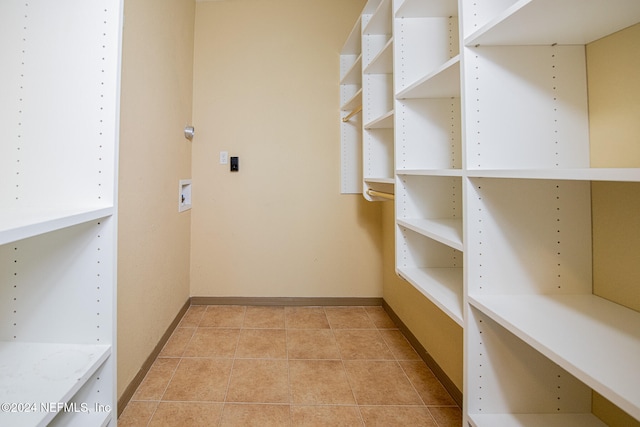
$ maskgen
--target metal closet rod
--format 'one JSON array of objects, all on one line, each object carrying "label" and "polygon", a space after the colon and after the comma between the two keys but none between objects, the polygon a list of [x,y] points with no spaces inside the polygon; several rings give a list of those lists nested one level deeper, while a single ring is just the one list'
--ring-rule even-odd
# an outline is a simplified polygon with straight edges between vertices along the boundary
[{"label": "metal closet rod", "polygon": [[343,122],[347,122],[349,120],[354,116],[360,112],[362,111],[362,105],[356,107],[353,111],[343,118],[342,119]]},{"label": "metal closet rod", "polygon": [[377,191],[369,189],[368,191],[367,189],[367,194],[373,197],[378,197],[390,200],[394,200],[395,198],[394,194],[393,193],[389,193]]}]

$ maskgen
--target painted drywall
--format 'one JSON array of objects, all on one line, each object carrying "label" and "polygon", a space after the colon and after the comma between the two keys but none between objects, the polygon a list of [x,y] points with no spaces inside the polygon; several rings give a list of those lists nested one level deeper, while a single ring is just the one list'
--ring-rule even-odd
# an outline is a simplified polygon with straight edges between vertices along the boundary
[{"label": "painted drywall", "polygon": [[452,320],[408,282],[398,276],[395,272],[395,229],[394,206],[392,202],[383,202],[384,272],[384,288],[383,295],[384,299],[454,384],[459,390],[463,390],[463,329]]},{"label": "painted drywall", "polygon": [[[640,167],[640,82],[637,77],[640,73],[640,23],[624,30],[587,45],[587,55],[590,126],[591,160],[592,167]],[[593,293],[640,312],[640,211],[640,183],[592,182],[593,262]],[[593,411],[610,426],[640,427],[640,423],[618,409],[599,395],[594,394]]]},{"label": "painted drywall", "polygon": [[593,252],[594,293],[600,296],[640,312],[640,183],[600,182],[593,182],[592,187]]},{"label": "painted drywall", "polygon": [[192,120],[192,95],[193,34],[195,5],[194,0],[125,0],[124,5],[124,20],[122,74],[119,194],[118,275],[118,397],[122,394],[159,341],[189,296],[190,212],[178,213],[178,181],[190,177],[192,144],[183,137],[184,126]]},{"label": "painted drywall", "polygon": [[[196,3],[194,78],[194,122],[197,132],[193,145],[193,191],[191,269],[191,295],[198,296],[285,297],[378,297],[382,295],[381,205],[366,202],[360,195],[340,195],[339,98],[339,52],[364,5],[364,0],[234,0]],[[220,151],[239,157],[239,172],[229,172],[229,165],[220,165]]]},{"label": "painted drywall", "polygon": [[640,23],[589,44],[586,49],[587,54],[591,161],[591,167],[640,167],[640,105],[638,101],[640,93],[640,83],[637,78],[640,67],[640,51],[637,46],[640,39]]}]

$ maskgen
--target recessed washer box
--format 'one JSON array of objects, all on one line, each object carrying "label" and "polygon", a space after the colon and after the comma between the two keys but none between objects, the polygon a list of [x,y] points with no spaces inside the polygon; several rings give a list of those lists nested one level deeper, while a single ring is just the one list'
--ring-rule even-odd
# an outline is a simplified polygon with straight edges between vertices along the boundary
[{"label": "recessed washer box", "polygon": [[186,180],[179,180],[179,212],[182,212],[191,209],[191,201],[192,187],[191,178]]}]

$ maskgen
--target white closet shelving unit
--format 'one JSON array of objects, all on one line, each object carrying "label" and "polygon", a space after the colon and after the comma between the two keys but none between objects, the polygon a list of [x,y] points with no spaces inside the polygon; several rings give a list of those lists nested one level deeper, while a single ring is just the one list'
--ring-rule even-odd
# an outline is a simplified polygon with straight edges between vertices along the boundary
[{"label": "white closet shelving unit", "polygon": [[362,108],[363,104],[362,95],[362,36],[361,19],[358,19],[347,40],[341,52],[340,59],[340,90],[341,142],[341,193],[345,194],[356,193],[362,193]]},{"label": "white closet shelving unit", "polygon": [[394,37],[396,49],[394,73],[396,92],[395,98],[396,192],[396,271],[419,290],[462,327],[463,320],[463,233],[462,174],[459,35],[457,1],[447,0],[436,1],[407,0],[394,3]]},{"label": "white closet shelving unit", "polygon": [[591,412],[592,389],[635,418],[640,420],[640,313],[592,294],[591,181],[639,181],[638,169],[591,169],[590,164],[585,44],[640,22],[640,4],[633,1],[550,1],[544,0],[479,2],[462,0],[463,97],[464,101],[466,166],[465,203],[466,292],[465,321],[465,412],[469,425],[482,426],[521,425],[604,426]]},{"label": "white closet shelving unit", "polygon": [[392,4],[391,0],[370,0],[366,5],[361,17],[362,25],[362,42],[363,136],[363,195],[368,200],[385,200],[369,193],[375,191],[390,194],[394,193],[394,153],[393,130],[394,125],[393,94],[393,67]]},{"label": "white closet shelving unit", "polygon": [[369,0],[343,47],[340,58],[341,146],[341,193],[361,193],[368,201],[385,201],[393,197],[395,180],[394,169],[394,140],[393,33],[392,0]]},{"label": "white closet shelving unit", "polygon": [[591,185],[593,181],[640,182],[640,169],[591,167],[585,44],[640,22],[640,3],[635,0],[395,0],[390,3],[382,0],[368,2],[362,16],[364,190],[395,175],[396,271],[464,328],[464,426],[604,426],[592,412],[592,394],[597,392],[633,418],[640,420],[640,313],[593,294],[592,253]]},{"label": "white closet shelving unit", "polygon": [[115,299],[116,265],[116,194],[120,49],[122,0],[10,1],[0,2],[0,53],[3,59],[0,76],[0,191],[3,200],[0,218],[0,399],[5,405],[0,413],[0,424],[15,426],[79,426],[116,424]]}]

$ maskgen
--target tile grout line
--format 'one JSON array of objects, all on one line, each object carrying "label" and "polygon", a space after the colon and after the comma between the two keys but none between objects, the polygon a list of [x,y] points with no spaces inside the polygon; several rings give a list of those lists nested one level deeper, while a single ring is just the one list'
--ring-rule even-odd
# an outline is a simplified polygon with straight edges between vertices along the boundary
[{"label": "tile grout line", "polygon": [[222,404],[222,408],[218,422],[218,426],[222,425],[224,414],[225,409],[227,406],[227,402],[228,394],[230,387],[232,377],[235,366],[235,362],[237,359],[237,353],[240,341],[244,327],[244,323],[246,318],[246,306],[243,306],[243,312],[242,323],[241,323],[236,341],[230,369]]},{"label": "tile grout line", "polygon": [[160,395],[156,405],[147,423],[147,427],[150,424],[154,417],[159,407],[163,400],[163,398],[178,368],[182,362],[182,357],[180,357],[180,359],[172,371],[170,377],[165,386],[161,394]]},{"label": "tile grout line", "polygon": [[159,405],[160,405],[160,401],[157,401],[155,407],[152,412],[147,422],[146,426],[149,426],[157,410]]},{"label": "tile grout line", "polygon": [[357,411],[361,426],[365,426],[364,418],[361,411],[360,406],[357,399],[355,395],[354,388],[349,376],[345,363],[343,355],[334,332],[334,329],[329,321],[325,308],[323,308],[323,311],[327,320],[328,325],[337,347],[340,355],[340,361],[348,383]]},{"label": "tile grout line", "polygon": [[422,396],[418,391],[414,383],[409,376],[406,371],[404,367],[397,360],[397,362],[405,377],[408,381],[411,386],[412,387],[422,403],[421,407],[422,407],[426,409],[430,417],[433,421],[435,425],[439,427],[440,425],[435,418],[424,400]]},{"label": "tile grout line", "polygon": [[287,380],[289,408],[289,426],[293,426],[293,395],[291,381],[291,367],[289,355],[288,331],[287,327],[286,316],[286,311],[284,315],[285,317],[284,321],[285,341],[286,362],[287,370]]},{"label": "tile grout line", "polygon": [[[353,387],[350,381],[349,384],[350,388],[351,386],[351,391],[353,394],[354,401],[355,399],[358,406],[358,413],[360,416],[360,421],[364,427],[368,424],[364,421],[364,416],[362,413],[362,406],[364,406],[365,405],[360,405],[356,399],[355,398],[355,392],[353,392]],[[373,325],[375,328],[375,324],[369,315],[366,310],[363,309],[369,320]],[[346,366],[345,365],[344,371],[345,369],[345,374],[347,370]],[[349,381],[349,379],[349,375],[347,375],[347,381]],[[344,365],[344,357],[343,360],[342,364]],[[346,329],[344,330],[348,330],[350,329]]]},{"label": "tile grout line", "polygon": [[[405,369],[399,361],[404,361],[398,357],[394,352],[390,345],[382,334],[380,333],[378,327],[378,331],[381,336],[383,341],[393,356],[396,363],[400,368],[404,375],[422,403],[423,404],[418,406],[425,408],[428,412],[429,416],[436,426],[439,426],[439,424],[426,404],[422,396],[418,391],[414,383],[408,375]],[[410,344],[407,340],[407,344],[410,345]]]},{"label": "tile grout line", "polygon": [[[403,360],[394,350],[388,339],[381,333],[381,329],[390,330],[394,330],[389,328],[382,328],[377,325],[371,314],[366,309],[363,309],[373,324],[378,335],[393,358],[394,359],[381,361],[387,362],[392,361],[399,367],[405,378],[407,380],[418,397],[421,404],[415,405],[395,405],[398,406],[406,406],[417,407],[426,409],[430,417],[437,426],[438,424],[431,413],[428,409],[422,397],[411,380],[400,362]],[[366,405],[377,407],[386,405]]]}]

